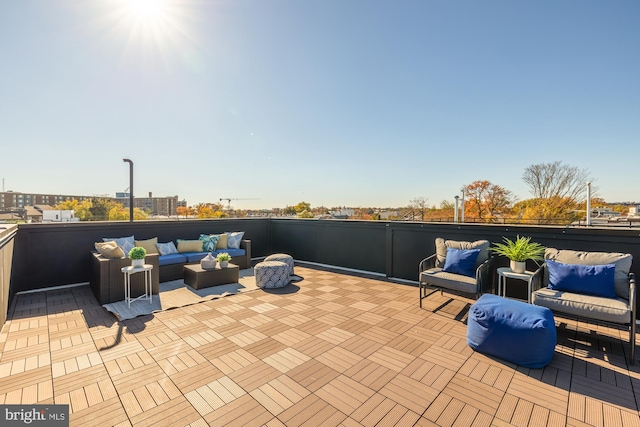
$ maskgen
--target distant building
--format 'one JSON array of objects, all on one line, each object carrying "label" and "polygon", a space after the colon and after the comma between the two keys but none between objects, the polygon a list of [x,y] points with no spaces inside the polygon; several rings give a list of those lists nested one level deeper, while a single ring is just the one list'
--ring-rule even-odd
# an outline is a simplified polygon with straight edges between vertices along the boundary
[{"label": "distant building", "polygon": [[[186,201],[179,201],[178,196],[160,197],[153,197],[152,192],[148,192],[148,197],[134,197],[134,207],[140,209],[153,215],[164,216],[169,216],[177,214],[176,210],[180,203],[184,203],[186,207]],[[130,200],[130,193],[116,193],[116,201],[123,204],[124,207],[128,208]]]},{"label": "distant building", "polygon": [[[80,202],[97,197],[106,198],[102,196],[62,195],[27,193],[8,191],[6,192],[0,192],[0,213],[11,213],[20,211],[23,218],[25,213],[21,210],[29,206],[55,206],[62,202],[76,199]],[[134,206],[152,214],[165,216],[176,215],[176,209],[179,205],[178,196],[162,197],[153,197],[151,192],[149,192],[149,197],[134,197]],[[116,193],[116,197],[106,197],[123,204],[124,207],[129,207],[129,193],[123,192]],[[186,201],[182,201],[186,205]]]},{"label": "distant building", "polygon": [[56,210],[51,209],[47,210],[43,210],[41,214],[41,218],[42,222],[76,222],[80,220],[75,217],[75,212],[72,210]]},{"label": "distant building", "polygon": [[27,206],[44,205],[54,206],[62,202],[75,199],[79,201],[92,198],[90,196],[42,194],[34,193],[25,193],[8,191],[6,192],[0,192],[0,211],[10,211],[19,208],[23,208]]}]

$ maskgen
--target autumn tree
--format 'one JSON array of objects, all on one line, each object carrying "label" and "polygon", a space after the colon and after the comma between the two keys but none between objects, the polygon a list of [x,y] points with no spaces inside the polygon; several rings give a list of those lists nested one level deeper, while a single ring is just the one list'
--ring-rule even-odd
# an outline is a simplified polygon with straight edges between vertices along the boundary
[{"label": "autumn tree", "polygon": [[[130,211],[128,207],[126,208],[119,204],[115,204],[109,211],[108,216],[109,221],[122,221],[130,219]],[[134,208],[133,212],[134,216],[134,220],[148,220],[148,214],[139,208]]]},{"label": "autumn tree", "polygon": [[502,214],[512,205],[513,201],[512,193],[504,188],[487,180],[479,180],[465,186],[465,215],[474,216],[482,221],[491,221]]},{"label": "autumn tree", "polygon": [[311,211],[311,205],[308,203],[303,201],[294,206],[294,208],[296,213],[300,213],[306,210],[307,211]]},{"label": "autumn tree", "polygon": [[299,218],[313,218],[315,217],[313,213],[312,213],[308,210],[303,210],[303,211],[298,213],[297,216]]}]

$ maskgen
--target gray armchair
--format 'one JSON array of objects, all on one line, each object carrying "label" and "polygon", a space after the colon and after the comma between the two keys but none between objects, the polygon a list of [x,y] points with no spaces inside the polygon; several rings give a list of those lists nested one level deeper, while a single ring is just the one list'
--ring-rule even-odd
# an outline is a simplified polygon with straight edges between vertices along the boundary
[{"label": "gray armchair", "polygon": [[[630,272],[632,261],[632,255],[623,253],[589,252],[547,248],[544,255],[545,263],[537,270],[532,278],[532,293],[531,298],[532,304],[546,307],[555,312],[619,326],[623,325],[630,331],[630,363],[634,365],[635,355],[636,315],[636,291],[634,274]],[[592,287],[600,287],[599,280],[579,283],[588,283],[571,290],[561,290],[562,286],[551,286],[557,289],[549,289],[550,280],[548,260],[564,264],[605,267],[614,263],[613,286],[612,294],[607,296],[600,290],[594,291]]]},{"label": "gray armchair", "polygon": [[[422,260],[419,265],[419,277],[420,307],[422,307],[422,300],[433,292],[427,293],[427,288],[439,289],[443,293],[443,289],[472,294],[477,298],[487,290],[491,288],[490,270],[493,263],[493,258],[489,253],[490,242],[486,240],[481,240],[473,242],[446,240],[438,237],[435,241],[436,253]],[[444,271],[448,248],[455,249],[480,249],[475,262],[474,274],[470,276]]]}]

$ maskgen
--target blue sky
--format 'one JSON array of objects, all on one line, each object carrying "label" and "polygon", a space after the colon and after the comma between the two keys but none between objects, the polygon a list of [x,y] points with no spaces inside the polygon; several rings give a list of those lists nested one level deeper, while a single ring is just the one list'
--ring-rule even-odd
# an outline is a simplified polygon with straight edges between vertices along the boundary
[{"label": "blue sky", "polygon": [[308,201],[312,206],[403,207],[416,197],[427,197],[432,205],[455,196],[463,185],[485,178],[512,191],[520,200],[531,197],[521,176],[528,165],[557,161],[590,170],[601,195],[608,201],[640,200],[637,175],[640,129],[640,4],[634,0],[603,1],[263,0],[157,0],[160,9],[133,8],[124,0],[24,0],[0,2],[0,174],[7,190],[36,193],[110,195],[129,186],[127,157],[135,161],[135,195],[179,196],[191,205],[227,197],[259,199],[231,201],[236,208],[273,208]]}]

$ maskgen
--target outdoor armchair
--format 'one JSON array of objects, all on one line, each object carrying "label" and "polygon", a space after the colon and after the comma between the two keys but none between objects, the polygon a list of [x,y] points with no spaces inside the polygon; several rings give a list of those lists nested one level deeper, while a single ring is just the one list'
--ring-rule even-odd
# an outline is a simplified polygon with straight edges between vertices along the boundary
[{"label": "outdoor armchair", "polygon": [[537,270],[532,278],[532,304],[546,307],[556,312],[572,316],[619,326],[623,325],[630,331],[630,363],[634,365],[635,353],[636,315],[636,299],[635,276],[631,273],[632,255],[623,253],[589,252],[547,248],[544,255],[545,263]]},{"label": "outdoor armchair", "polygon": [[419,277],[420,307],[422,307],[422,300],[433,292],[427,293],[427,288],[440,289],[441,293],[445,289],[458,292],[473,294],[476,299],[491,286],[490,270],[493,263],[493,258],[489,253],[490,242],[486,240],[481,240],[473,242],[448,240],[438,237],[435,241],[436,253],[422,260],[419,265]]}]

